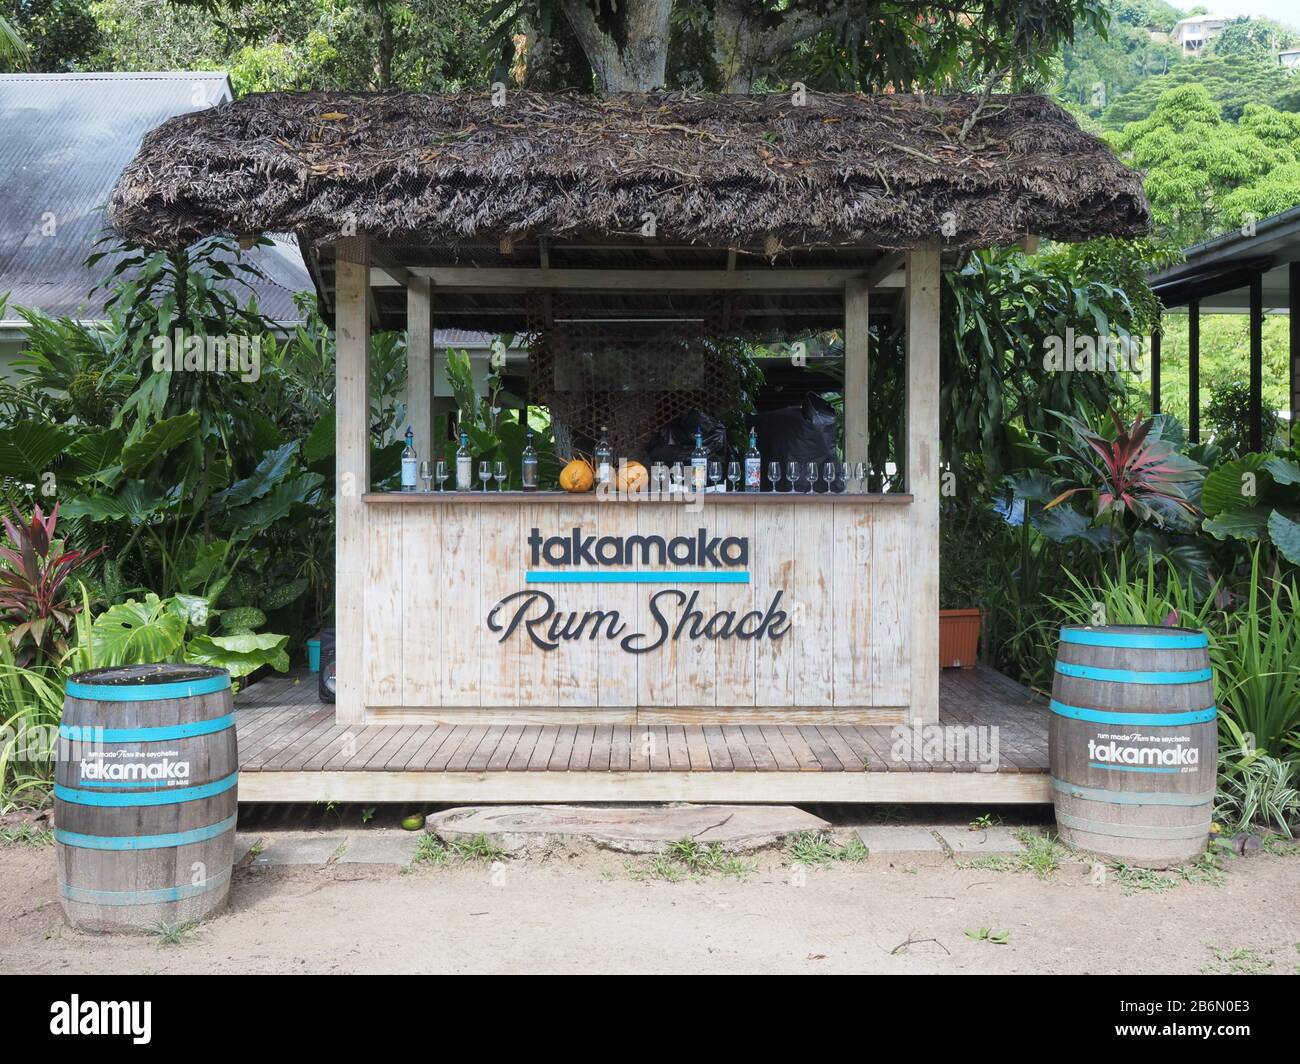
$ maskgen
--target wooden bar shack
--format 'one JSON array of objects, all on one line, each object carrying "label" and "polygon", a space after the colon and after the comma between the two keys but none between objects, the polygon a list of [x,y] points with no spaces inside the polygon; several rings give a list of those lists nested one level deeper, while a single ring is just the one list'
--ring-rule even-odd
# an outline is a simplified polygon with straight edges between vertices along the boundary
[{"label": "wooden bar shack", "polygon": [[[119,231],[149,246],[181,246],[210,234],[298,233],[337,329],[337,719],[339,724],[867,725],[939,720],[940,272],[973,250],[1042,237],[1068,241],[1145,232],[1148,213],[1138,177],[1049,100],[1015,95],[987,108],[967,97],[548,95],[509,91],[502,102],[484,94],[269,94],[174,119],[151,134],[115,190],[110,212]],[[889,491],[706,493],[692,499],[560,492],[375,492],[366,352],[374,329],[407,330],[407,410],[419,456],[450,454],[445,428],[435,439],[433,328],[474,328],[524,337],[537,326],[530,306],[555,297],[584,321],[690,321],[703,294],[734,335],[793,336],[833,329],[842,337],[842,460],[869,462],[869,409],[904,417],[897,481]],[[877,396],[872,338],[893,327],[904,332],[900,391]]]}]

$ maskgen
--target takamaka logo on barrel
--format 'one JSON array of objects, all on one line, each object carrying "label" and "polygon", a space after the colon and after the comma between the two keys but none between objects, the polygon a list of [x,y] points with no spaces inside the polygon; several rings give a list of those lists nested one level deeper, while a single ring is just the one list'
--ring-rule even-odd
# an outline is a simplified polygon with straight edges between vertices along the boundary
[{"label": "takamaka logo on barrel", "polygon": [[[504,642],[521,629],[535,645],[549,652],[565,641],[603,638],[616,641],[625,652],[637,654],[653,651],[671,639],[781,639],[791,627],[788,614],[781,609],[782,591],[777,589],[765,609],[721,609],[708,613],[699,607],[700,592],[670,588],[651,593],[647,602],[651,631],[632,631],[619,609],[561,610],[554,595],[532,588],[505,596],[488,612],[487,625]],[[544,537],[538,528],[532,528],[527,540],[530,568],[525,575],[527,584],[749,584],[749,538],[712,536],[702,527],[695,534],[671,537],[656,535],[606,536],[586,535],[576,526],[566,535]],[[636,569],[637,565],[672,568]]]}]

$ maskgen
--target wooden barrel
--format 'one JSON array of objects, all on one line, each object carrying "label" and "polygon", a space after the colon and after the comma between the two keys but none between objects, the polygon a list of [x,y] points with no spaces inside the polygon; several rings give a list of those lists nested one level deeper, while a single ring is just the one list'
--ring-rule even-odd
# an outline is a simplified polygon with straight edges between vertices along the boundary
[{"label": "wooden barrel", "polygon": [[1137,866],[1161,868],[1196,858],[1205,848],[1210,829],[1217,772],[1217,714],[1206,634],[1189,629],[1147,626],[1067,627],[1061,630],[1051,704],[1050,767],[1059,838],[1073,848]]},{"label": "wooden barrel", "polygon": [[236,824],[238,767],[235,722],[229,674],[223,669],[186,665],[162,664],[99,669],[75,675],[67,682],[55,783],[55,832],[59,885],[65,917],[76,927],[99,930],[147,929],[196,921],[224,905],[228,894]]}]

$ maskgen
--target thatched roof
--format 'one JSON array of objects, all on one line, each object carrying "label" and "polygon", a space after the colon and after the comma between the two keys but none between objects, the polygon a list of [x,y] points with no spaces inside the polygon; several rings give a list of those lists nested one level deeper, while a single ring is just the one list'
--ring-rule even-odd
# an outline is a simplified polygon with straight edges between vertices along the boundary
[{"label": "thatched roof", "polygon": [[1026,95],[994,97],[981,108],[977,97],[826,95],[809,92],[806,106],[794,106],[788,94],[763,96],[619,95],[604,97],[511,92],[500,109],[486,95],[272,93],[173,118],[149,134],[112,194],[109,216],[121,234],[147,246],[181,246],[205,235],[295,231],[309,240],[330,240],[349,230],[389,239],[446,245],[521,237],[637,240],[646,213],[655,215],[658,240],[733,248],[855,246],[899,248],[936,243],[955,250],[1012,243],[1027,233],[1065,240],[1147,233],[1150,217],[1139,177],[1049,99]]}]

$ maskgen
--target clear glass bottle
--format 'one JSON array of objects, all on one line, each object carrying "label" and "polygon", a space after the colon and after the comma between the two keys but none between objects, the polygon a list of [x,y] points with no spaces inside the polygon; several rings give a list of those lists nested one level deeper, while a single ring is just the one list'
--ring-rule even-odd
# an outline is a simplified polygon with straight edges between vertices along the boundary
[{"label": "clear glass bottle", "polygon": [[533,491],[538,489],[538,457],[533,442],[533,433],[531,429],[527,433],[527,442],[522,454],[521,473],[521,486],[524,491]]},{"label": "clear glass bottle", "polygon": [[460,434],[460,445],[456,453],[455,478],[456,491],[473,491],[473,467],[472,456],[470,451],[468,434],[462,430]]},{"label": "clear glass bottle", "polygon": [[413,430],[409,425],[405,435],[405,445],[401,454],[401,465],[400,490],[404,492],[413,492],[417,490],[417,482],[419,466],[418,456],[413,445]]},{"label": "clear glass bottle", "polygon": [[602,426],[600,438],[595,451],[595,479],[597,485],[612,485],[614,472],[612,447],[609,442],[607,427]]},{"label": "clear glass bottle", "polygon": [[751,428],[749,438],[749,445],[744,457],[744,492],[761,492],[762,467],[761,456],[757,446],[756,430]]},{"label": "clear glass bottle", "polygon": [[702,430],[697,428],[695,435],[695,447],[691,456],[691,485],[693,490],[704,491],[707,483],[708,451],[703,445]]}]

